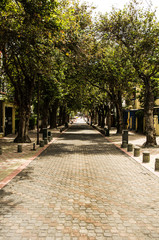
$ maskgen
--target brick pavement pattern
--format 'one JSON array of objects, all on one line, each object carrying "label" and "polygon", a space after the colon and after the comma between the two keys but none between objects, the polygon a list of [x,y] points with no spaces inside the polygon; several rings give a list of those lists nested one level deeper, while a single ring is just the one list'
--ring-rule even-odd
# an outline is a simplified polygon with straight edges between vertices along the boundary
[{"label": "brick pavement pattern", "polygon": [[107,239],[120,240],[134,240],[159,239],[159,178],[121,151],[95,130],[85,124],[76,123],[55,142],[48,147],[42,154],[28,165],[28,167],[19,174],[6,186],[0,190],[1,199],[0,206],[0,240],[32,240],[36,239],[57,240],[103,240]]}]

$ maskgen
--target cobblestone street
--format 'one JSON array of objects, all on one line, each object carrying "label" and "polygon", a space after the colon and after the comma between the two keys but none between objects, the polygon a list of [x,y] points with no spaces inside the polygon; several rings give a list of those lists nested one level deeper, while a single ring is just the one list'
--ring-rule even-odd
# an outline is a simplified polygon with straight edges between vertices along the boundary
[{"label": "cobblestone street", "polygon": [[32,240],[36,239],[55,240],[105,240],[109,239],[118,240],[138,240],[159,239],[159,178],[105,139],[101,134],[91,127],[81,121],[74,124],[54,142],[38,157],[34,160],[6,186],[0,190],[1,199],[0,206],[0,240]]}]

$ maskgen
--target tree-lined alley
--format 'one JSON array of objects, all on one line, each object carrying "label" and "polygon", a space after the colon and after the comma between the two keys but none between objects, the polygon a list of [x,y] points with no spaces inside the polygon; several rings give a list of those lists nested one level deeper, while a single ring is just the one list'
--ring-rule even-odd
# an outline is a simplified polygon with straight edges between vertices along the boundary
[{"label": "tree-lined alley", "polygon": [[123,10],[113,10],[109,15],[108,13],[95,19],[91,16],[92,9],[86,4],[81,5],[79,1],[19,0],[9,0],[0,2],[0,50],[3,56],[2,61],[1,78],[7,82],[8,86],[8,97],[14,101],[17,107],[19,122],[18,136],[14,141],[21,142],[26,142],[30,141],[28,134],[29,121],[31,114],[31,106],[34,106],[35,114],[39,108],[42,124],[42,128],[47,126],[49,117],[51,127],[56,127],[56,113],[58,108],[61,125],[67,122],[69,113],[73,110],[86,110],[91,113],[92,119],[96,111],[98,115],[99,124],[103,127],[104,123],[105,112],[107,115],[109,128],[111,125],[110,113],[112,108],[116,108],[117,115],[116,122],[117,132],[121,133],[123,128],[123,110],[122,103],[124,99],[127,103],[128,108],[134,90],[134,86],[140,89],[140,99],[143,104],[146,123],[146,145],[156,145],[155,133],[153,123],[153,111],[155,99],[158,95],[158,83],[159,61],[158,55],[159,41],[159,23],[154,13],[149,9],[143,9],[141,5],[135,0],[131,1]]}]

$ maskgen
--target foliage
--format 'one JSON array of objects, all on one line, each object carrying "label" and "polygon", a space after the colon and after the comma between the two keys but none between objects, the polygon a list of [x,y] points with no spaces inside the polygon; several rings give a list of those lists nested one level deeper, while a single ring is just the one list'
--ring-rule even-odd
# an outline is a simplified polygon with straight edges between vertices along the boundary
[{"label": "foliage", "polygon": [[48,68],[45,66],[49,66],[50,59],[49,49],[50,45],[47,43],[51,42],[59,28],[59,23],[57,19],[57,14],[55,10],[56,1],[50,1],[46,0],[40,1],[27,1],[23,0],[15,1],[10,0],[0,8],[0,44],[3,55],[3,64],[5,72],[9,79],[9,80],[13,87],[15,100],[19,110],[20,125],[17,141],[30,141],[27,135],[27,131],[29,124],[30,108],[36,79],[39,72],[49,74]]}]

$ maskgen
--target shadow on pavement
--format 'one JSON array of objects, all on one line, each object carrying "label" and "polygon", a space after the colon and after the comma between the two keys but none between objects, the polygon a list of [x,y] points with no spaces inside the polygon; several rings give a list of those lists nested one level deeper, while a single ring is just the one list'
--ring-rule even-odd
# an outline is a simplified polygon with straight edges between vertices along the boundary
[{"label": "shadow on pavement", "polygon": [[[81,145],[59,143],[55,145],[55,144],[50,145],[40,156],[41,157],[45,157],[49,156],[52,157],[56,155],[57,156],[61,157],[61,156],[66,154],[69,155],[78,154],[93,155],[103,155],[103,154],[107,155],[111,153],[114,155],[124,155],[125,153],[123,152],[115,146],[113,144],[109,143],[103,144],[102,142],[99,146],[98,143],[94,144],[86,145],[81,143]],[[98,144],[98,148],[97,146]]]},{"label": "shadow on pavement", "polygon": [[75,140],[84,141],[97,142],[99,139],[101,143],[102,139],[106,142],[109,142],[105,139],[102,138],[104,137],[97,133],[78,133],[66,132],[65,134],[61,135],[60,139],[66,140],[66,141],[70,140],[74,141]]},{"label": "shadow on pavement", "polygon": [[30,166],[26,166],[28,167],[26,168],[17,175],[15,179],[14,177],[14,181],[16,182],[24,180],[32,180],[32,176],[31,178],[33,171],[34,173],[34,168]]},{"label": "shadow on pavement", "polygon": [[20,205],[20,202],[16,202],[15,204],[14,200],[11,199],[11,195],[14,193],[5,191],[5,187],[4,189],[1,189],[0,192],[0,198],[1,202],[0,211],[0,215],[4,215],[11,212],[13,208],[15,208],[19,203]]}]

